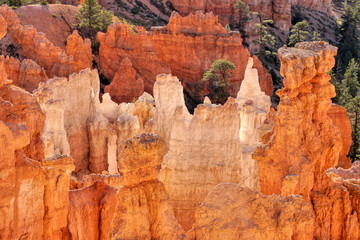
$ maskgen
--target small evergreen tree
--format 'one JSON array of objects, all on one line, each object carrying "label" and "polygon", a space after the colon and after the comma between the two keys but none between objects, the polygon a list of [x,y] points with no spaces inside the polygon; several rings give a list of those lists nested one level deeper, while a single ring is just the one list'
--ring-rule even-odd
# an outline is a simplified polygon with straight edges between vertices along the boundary
[{"label": "small evergreen tree", "polygon": [[226,88],[229,84],[229,81],[233,75],[233,71],[236,69],[235,65],[231,62],[224,59],[219,59],[214,62],[209,70],[205,72],[201,81],[205,81],[209,82],[209,86],[210,90],[209,96],[212,102],[221,103],[221,104],[225,103],[230,94],[226,92]]},{"label": "small evergreen tree", "polygon": [[314,31],[313,34],[312,41],[321,41],[322,39],[321,40],[321,35],[316,31]]},{"label": "small evergreen tree", "polygon": [[273,24],[272,20],[265,19],[261,14],[255,13],[255,14],[259,16],[259,23],[255,24],[255,33],[257,37],[257,39],[253,41],[254,43],[259,45],[259,58],[262,62],[263,60],[263,55],[267,55],[274,54],[270,51],[266,50],[266,48],[271,48],[274,46],[275,42],[275,37],[268,33],[266,24]]},{"label": "small evergreen tree", "polygon": [[248,45],[246,41],[246,38],[249,36],[246,34],[245,27],[246,22],[250,20],[251,18],[251,13],[250,8],[247,4],[240,0],[238,0],[234,6],[234,7],[238,13],[239,14],[238,29],[241,34],[243,41],[244,45]]},{"label": "small evergreen tree", "polygon": [[344,78],[341,82],[341,84],[337,83],[335,84],[337,95],[338,93],[337,100],[340,105],[345,107],[348,113],[351,122],[352,128],[352,143],[348,157],[353,161],[360,160],[360,101],[360,97],[359,90],[360,92],[359,73],[360,67],[358,63],[356,63],[355,59],[351,59],[344,75]]},{"label": "small evergreen tree", "polygon": [[97,0],[85,0],[75,17],[79,22],[78,27],[80,31],[84,36],[90,38],[92,41],[98,31],[106,31],[108,26],[112,23],[113,14],[107,11],[101,6],[98,4]]},{"label": "small evergreen tree", "polygon": [[310,37],[310,35],[308,31],[309,26],[307,22],[304,20],[294,25],[293,29],[291,29],[290,34],[291,32],[289,39],[289,45],[295,45],[296,43],[303,42],[306,38]]}]

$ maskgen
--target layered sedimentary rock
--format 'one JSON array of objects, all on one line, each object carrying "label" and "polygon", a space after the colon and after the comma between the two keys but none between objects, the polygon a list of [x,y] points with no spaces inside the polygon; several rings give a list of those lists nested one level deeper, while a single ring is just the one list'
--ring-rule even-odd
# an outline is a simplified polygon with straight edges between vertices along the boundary
[{"label": "layered sedimentary rock", "polygon": [[[230,182],[253,188],[258,188],[258,171],[256,161],[252,159],[251,155],[259,143],[260,136],[265,133],[268,128],[265,119],[270,106],[270,98],[261,91],[258,81],[257,70],[252,68],[254,59],[250,58],[243,83],[244,90],[240,89],[239,96],[236,100],[231,99],[224,105],[214,105],[207,101],[195,109],[194,115],[189,114],[184,104],[182,86],[176,77],[165,75],[158,77],[154,87],[155,107],[153,120],[154,124],[154,131],[165,139],[167,149],[159,178],[165,185],[170,197],[176,217],[185,230],[189,230],[194,222],[195,209],[204,199],[213,187],[222,182]],[[248,88],[255,84],[253,91]],[[252,140],[247,136],[252,135]]]},{"label": "layered sedimentary rock", "polygon": [[104,240],[108,239],[109,228],[111,223],[115,208],[117,199],[116,198],[117,189],[110,186],[102,182],[95,182],[94,184],[88,187],[77,190],[70,191],[70,200],[68,220],[69,219],[68,227],[70,234],[70,239],[77,239],[81,240],[90,239],[99,239]]},{"label": "layered sedimentary rock", "polygon": [[124,58],[120,64],[119,68],[114,77],[110,85],[106,86],[104,91],[109,93],[113,100],[118,103],[125,102],[129,102],[133,101],[137,97],[141,96],[144,91],[144,81],[140,78],[136,78],[136,70],[133,68],[131,60],[128,58]]},{"label": "layered sedimentary rock", "polygon": [[340,154],[343,148],[342,139],[340,129],[333,125],[328,113],[331,106],[331,98],[335,96],[334,87],[329,83],[330,77],[327,73],[333,66],[337,48],[323,42],[305,42],[296,45],[294,49],[285,47],[279,49],[279,57],[281,61],[281,74],[285,77],[284,82],[285,88],[279,91],[280,101],[278,111],[275,115],[275,126],[272,132],[263,139],[265,146],[258,148],[253,157],[258,160],[260,185],[261,192],[267,194],[280,194],[284,196],[291,194],[301,194],[307,202],[312,202],[316,221],[314,237],[321,239],[342,239],[351,238],[354,230],[350,225],[358,221],[356,209],[352,207],[349,192],[343,190],[340,186],[335,184],[325,175],[328,168],[338,166]]},{"label": "layered sedimentary rock", "polygon": [[333,104],[329,110],[328,115],[331,119],[333,124],[341,131],[341,140],[343,144],[342,150],[341,150],[339,158],[339,162],[338,165],[343,168],[347,168],[351,167],[351,163],[350,159],[347,158],[347,155],[350,149],[352,141],[351,134],[352,132],[350,120],[347,113],[345,108],[337,105]]},{"label": "layered sedimentary rock", "polygon": [[[285,195],[292,194],[301,194],[309,202],[311,190],[320,190],[326,184],[327,180],[325,173],[328,168],[337,165],[339,153],[342,147],[340,131],[332,123],[327,113],[331,105],[331,98],[335,96],[334,87],[329,83],[330,77],[327,73],[333,66],[337,48],[323,42],[308,42],[297,44],[295,48],[282,47],[279,51],[279,57],[281,61],[281,73],[284,77],[284,88],[276,93],[281,97],[276,118],[276,124],[272,132],[272,137],[265,138],[266,146],[258,149],[256,157],[259,161],[259,172],[261,188],[261,192],[268,194],[276,193]],[[286,150],[283,149],[286,144]]]},{"label": "layered sedimentary rock", "polygon": [[[137,76],[143,79],[145,91],[152,93],[152,88],[156,75],[170,72],[174,75],[182,79],[184,88],[192,94],[196,91],[196,87],[199,83],[204,72],[209,69],[212,63],[218,59],[224,58],[232,62],[236,65],[235,76],[230,80],[231,92],[235,97],[245,73],[247,59],[250,55],[248,51],[242,46],[242,41],[239,33],[235,32],[229,32],[219,24],[217,17],[211,14],[204,14],[197,12],[186,17],[182,17],[176,13],[171,16],[168,26],[160,28],[154,28],[148,33],[143,28],[130,29],[128,25],[116,22],[109,27],[106,34],[99,33],[98,38],[100,45],[100,62],[102,71],[107,78],[112,79],[118,71],[121,63],[126,57],[130,59],[137,72]],[[268,95],[272,95],[273,90],[271,77],[263,68],[259,62],[256,66],[259,70],[260,74],[259,81],[263,91]]]},{"label": "layered sedimentary rock", "polygon": [[40,82],[44,82],[48,80],[47,74],[44,69],[40,67],[37,63],[30,59],[26,59],[20,62],[19,60],[11,57],[6,57],[5,62],[5,68],[8,78],[8,79],[12,80],[14,85],[21,87],[30,92],[37,88]]},{"label": "layered sedimentary rock", "polygon": [[0,39],[1,39],[6,35],[7,29],[7,23],[3,17],[1,15],[0,18],[0,27],[1,25],[0,30]]},{"label": "layered sedimentary rock", "polygon": [[0,89],[0,96],[3,103],[8,104],[9,108],[2,109],[2,113],[0,117],[2,121],[10,122],[17,124],[22,124],[26,125],[29,134],[30,142],[22,151],[29,157],[35,160],[41,161],[44,157],[44,144],[41,138],[42,133],[44,129],[45,116],[40,107],[34,96],[27,92],[17,87],[13,86],[5,86]]},{"label": "layered sedimentary rock", "polygon": [[18,16],[22,25],[33,25],[37,31],[45,33],[47,38],[55,45],[59,47],[63,50],[65,50],[66,40],[75,28],[78,23],[74,16],[75,16],[78,10],[78,7],[73,5],[57,4],[49,4],[45,5],[31,5],[21,6],[16,9],[15,12]]},{"label": "layered sedimentary rock", "polygon": [[[6,21],[8,25],[8,31],[16,44],[21,45],[20,52],[23,57],[34,60],[37,64],[45,69],[47,74],[49,77],[58,76],[67,76],[72,73],[79,71],[86,67],[91,67],[91,65],[87,65],[92,62],[87,60],[89,58],[84,59],[84,55],[88,56],[88,52],[91,51],[89,41],[85,39],[85,43],[79,42],[78,38],[73,37],[69,38],[70,50],[74,46],[80,47],[83,51],[79,52],[74,50],[69,51],[74,54],[79,54],[74,56],[66,54],[60,47],[56,46],[46,38],[45,34],[39,32],[31,25],[22,26],[18,17],[7,5],[2,5],[0,8],[0,13]],[[86,54],[83,53],[85,49]],[[71,42],[75,40],[75,43]]]},{"label": "layered sedimentary rock", "polygon": [[69,76],[69,79],[65,78],[56,78],[48,80],[46,83],[42,83],[34,93],[38,99],[41,107],[46,115],[46,126],[43,135],[47,156],[51,156],[55,154],[70,154],[74,160],[77,170],[82,169],[86,169],[88,166],[89,142],[88,138],[87,123],[88,118],[95,112],[96,106],[99,102],[98,96],[99,92],[99,81],[97,71],[95,70],[86,69],[79,74],[73,74]]},{"label": "layered sedimentary rock", "polygon": [[[234,21],[237,21],[238,15],[234,6],[236,4],[236,0],[217,1],[218,0],[202,0],[198,1],[186,0],[171,0],[170,2],[172,3],[175,9],[185,16],[189,14],[198,11],[207,12],[212,12],[216,15],[218,15],[220,20],[223,24],[227,24]],[[245,0],[244,2],[250,6],[251,11],[256,12],[260,12],[269,19],[273,19],[276,25],[283,31],[288,31],[291,25],[291,1],[287,1],[283,0],[277,1],[272,0],[270,1],[255,1]]]},{"label": "layered sedimentary rock", "polygon": [[124,187],[120,188],[117,197],[118,201],[110,228],[109,235],[109,239],[185,239],[185,233],[176,220],[172,211],[168,196],[162,183],[157,178],[162,160],[163,154],[163,143],[159,136],[151,134],[143,134],[140,136],[128,139],[120,150],[118,156],[118,164],[119,170],[123,175],[123,181]]},{"label": "layered sedimentary rock", "polygon": [[233,184],[220,184],[215,187],[211,191],[200,206],[196,209],[195,218],[195,224],[192,231],[196,238],[195,239],[209,240],[224,239],[230,240],[245,239],[276,239],[280,240],[285,239],[312,240],[314,229],[314,216],[311,205],[306,203],[301,196],[290,196],[286,198],[275,196],[266,196],[254,190]]},{"label": "layered sedimentary rock", "polygon": [[327,13],[331,13],[332,9],[332,1],[330,0],[293,0],[291,1],[292,5],[297,5],[301,6],[305,8],[311,9]]},{"label": "layered sedimentary rock", "polygon": [[45,129],[42,136],[45,143],[45,156],[49,157],[55,154],[63,154],[73,156],[76,167],[76,171],[85,171],[90,170],[90,172],[99,173],[103,171],[108,171],[112,174],[118,173],[116,163],[117,146],[121,146],[124,140],[138,134],[152,115],[153,101],[152,97],[145,93],[134,103],[128,104],[124,103],[119,105],[112,101],[108,94],[104,94],[102,100],[101,104],[99,100],[99,87],[100,85],[97,70],[86,69],[77,74],[70,75],[69,79],[65,78],[54,78],[49,80],[45,83],[41,83],[39,88],[34,91],[42,109],[45,113],[46,117],[46,122]]},{"label": "layered sedimentary rock", "polygon": [[0,239],[63,239],[63,233],[67,230],[68,192],[70,180],[70,174],[74,167],[72,159],[60,156],[50,159],[44,159],[44,146],[40,137],[44,127],[44,115],[41,111],[40,107],[33,95],[16,87],[7,85],[0,89],[1,94],[0,123],[1,129],[0,156],[1,160],[0,183],[1,193],[0,208],[2,209],[0,219],[2,223],[0,229]]},{"label": "layered sedimentary rock", "polygon": [[[283,32],[288,32],[291,25],[291,5],[299,5],[303,7],[319,11],[325,12],[330,14],[332,10],[331,4],[331,0],[317,0],[313,1],[309,0],[293,0],[289,1],[285,0],[274,1],[276,0],[264,1],[257,1],[243,0],[250,7],[251,11],[263,14],[266,18],[274,20],[276,26]],[[178,12],[184,16],[197,11],[201,11],[205,13],[212,12],[216,15],[218,15],[220,20],[223,24],[226,24],[237,21],[239,16],[234,6],[236,4],[236,0],[227,0],[223,1],[213,0],[200,0],[196,1],[190,0],[170,0],[173,6]]]}]

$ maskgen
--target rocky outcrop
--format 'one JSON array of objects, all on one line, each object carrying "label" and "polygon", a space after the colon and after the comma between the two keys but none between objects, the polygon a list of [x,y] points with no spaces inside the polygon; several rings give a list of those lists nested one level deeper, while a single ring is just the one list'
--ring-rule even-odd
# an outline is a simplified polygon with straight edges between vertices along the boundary
[{"label": "rocky outcrop", "polygon": [[65,78],[56,78],[48,80],[46,83],[42,83],[34,93],[46,115],[46,126],[43,135],[47,156],[49,157],[55,154],[69,154],[74,160],[77,171],[81,169],[87,169],[88,165],[89,145],[87,126],[87,120],[96,111],[96,105],[100,103],[97,97],[99,93],[99,80],[97,70],[86,69],[79,74],[73,74],[69,76],[69,79]]},{"label": "rocky outcrop", "polygon": [[53,156],[55,154],[63,154],[72,156],[76,167],[76,171],[86,172],[88,169],[94,173],[100,173],[103,171],[108,171],[112,174],[118,173],[116,161],[117,147],[121,145],[127,138],[131,138],[141,130],[152,115],[153,102],[152,97],[145,93],[134,103],[128,104],[124,103],[119,105],[112,101],[107,93],[102,96],[103,103],[99,102],[99,87],[100,85],[97,70],[86,69],[78,74],[73,74],[66,78],[54,78],[40,84],[39,88],[34,91],[42,109],[45,113],[46,117],[46,124],[44,132],[42,136],[45,143],[45,153],[47,157]]},{"label": "rocky outcrop", "polygon": [[251,156],[256,147],[260,144],[260,137],[269,128],[265,122],[266,116],[270,106],[270,98],[261,91],[258,81],[257,69],[253,69],[253,59],[249,57],[249,63],[237,100],[231,99],[224,105],[214,105],[207,101],[195,109],[194,115],[189,114],[184,104],[182,86],[176,77],[165,75],[159,76],[154,86],[155,105],[153,121],[154,125],[154,131],[165,139],[167,153],[164,158],[159,178],[164,184],[169,194],[176,217],[185,230],[189,230],[194,222],[195,209],[204,199],[213,187],[222,182],[229,182],[258,189],[258,171],[256,162]]},{"label": "rocky outcrop", "polygon": [[235,240],[240,239],[294,239],[303,240],[307,239],[312,240],[314,227],[314,216],[311,205],[306,203],[301,196],[290,196],[286,198],[273,195],[271,196],[266,196],[254,190],[234,184],[220,184],[215,187],[211,191],[200,206],[196,209],[195,218],[195,224],[192,231],[196,239],[212,240],[221,239]]},{"label": "rocky outcrop", "polygon": [[[228,33],[226,29],[220,25],[216,17],[211,14],[203,14],[199,12],[186,17],[182,17],[176,13],[171,16],[168,26],[160,28],[154,28],[148,33],[143,29],[139,28],[131,30],[128,25],[116,22],[109,27],[106,34],[99,33],[98,38],[100,45],[100,62],[102,71],[107,78],[112,79],[118,71],[121,62],[127,57],[131,60],[133,67],[136,69],[138,77],[143,79],[145,91],[151,93],[156,75],[170,72],[182,80],[184,88],[192,94],[196,91],[196,87],[199,83],[204,72],[209,69],[212,63],[218,59],[224,58],[232,62],[236,65],[235,76],[230,82],[231,86],[231,92],[235,97],[245,73],[247,59],[250,55],[248,51],[242,46],[242,41],[239,33],[235,32]],[[273,90],[271,77],[259,63],[257,67],[261,73],[259,80],[263,91],[268,95],[272,95]],[[136,35],[133,31],[137,31]]]},{"label": "rocky outcrop", "polygon": [[46,5],[31,5],[21,6],[14,10],[19,18],[22,25],[30,25],[34,26],[37,31],[46,34],[47,39],[52,42],[55,46],[59,47],[64,51],[66,47],[66,40],[76,27],[78,23],[74,16],[75,16],[79,8],[75,4],[71,5],[60,4],[50,4],[51,2],[55,3],[55,1],[47,1],[50,3]]},{"label": "rocky outcrop", "polygon": [[281,61],[281,73],[284,77],[285,88],[277,92],[280,97],[280,102],[276,116],[276,123],[271,135],[265,141],[267,146],[257,149],[256,157],[259,161],[259,172],[261,188],[261,192],[267,194],[281,194],[285,196],[292,194],[301,194],[309,202],[311,190],[320,190],[326,185],[327,179],[325,173],[327,169],[338,164],[338,155],[342,147],[340,131],[332,123],[327,113],[331,105],[331,98],[335,96],[334,87],[329,83],[330,77],[327,73],[333,66],[337,48],[323,42],[308,42],[297,44],[295,48],[282,47],[279,51],[279,57]]},{"label": "rocky outcrop", "polygon": [[66,55],[71,56],[73,56],[73,60],[72,64],[75,64],[77,69],[80,70],[85,69],[92,66],[92,61],[93,59],[91,47],[91,43],[90,39],[87,39],[83,40],[81,36],[79,34],[77,30],[76,30],[67,38],[66,43]]},{"label": "rocky outcrop", "polygon": [[12,80],[14,85],[18,86],[30,92],[37,88],[40,82],[44,82],[48,80],[47,74],[44,69],[40,67],[37,63],[30,59],[26,59],[20,62],[19,60],[11,57],[6,57],[5,62],[5,68],[8,78],[8,79]]},{"label": "rocky outcrop", "polygon": [[68,227],[70,234],[70,239],[77,239],[81,240],[90,239],[96,240],[99,239],[104,240],[108,239],[109,228],[111,223],[115,208],[117,199],[116,198],[117,189],[110,186],[102,182],[96,182],[88,187],[82,189],[70,191],[70,202],[68,220],[69,220]]},{"label": "rocky outcrop", "polygon": [[140,78],[136,78],[136,70],[133,68],[131,60],[125,57],[120,64],[119,69],[116,73],[110,85],[106,86],[104,91],[109,93],[112,98],[112,100],[118,103],[125,102],[130,102],[137,98],[141,96],[144,91],[144,81]]},{"label": "rocky outcrop", "polygon": [[332,1],[330,0],[292,0],[291,3],[293,5],[298,5],[303,7],[306,8],[323,12],[327,13],[331,13],[332,11]]},{"label": "rocky outcrop", "polygon": [[119,189],[117,196],[118,201],[110,228],[109,235],[109,239],[185,239],[185,233],[175,219],[167,194],[163,185],[157,178],[162,160],[163,152],[163,142],[158,136],[151,134],[144,134],[127,140],[118,155],[118,164],[119,170],[123,175],[123,181],[124,187]]},{"label": "rocky outcrop", "polygon": [[45,116],[40,107],[34,96],[27,92],[17,87],[13,86],[5,86],[0,89],[0,96],[2,100],[6,105],[8,104],[9,108],[2,109],[0,118],[2,121],[9,122],[16,124],[24,124],[27,128],[30,140],[30,143],[22,150],[29,158],[40,161],[44,158],[44,144],[41,138],[42,133],[44,129]]},{"label": "rocky outcrop", "polygon": [[9,26],[8,30],[15,43],[21,46],[20,52],[23,57],[34,60],[37,64],[45,69],[47,74],[49,77],[60,76],[67,76],[74,72],[78,72],[85,67],[91,67],[91,65],[87,65],[90,61],[82,62],[84,54],[82,53],[85,48],[87,57],[89,51],[91,52],[89,41],[85,39],[85,43],[79,43],[76,38],[70,38],[70,41],[77,40],[70,48],[71,50],[74,45],[80,47],[83,51],[80,52],[73,50],[69,52],[74,53],[81,53],[80,57],[76,55],[75,56],[67,55],[60,47],[56,46],[46,38],[45,34],[39,32],[31,25],[22,26],[18,17],[7,5],[2,5],[0,8],[0,13],[4,18]]},{"label": "rocky outcrop", "polygon": [[1,39],[6,35],[7,29],[7,23],[3,17],[1,15],[0,18],[0,27],[1,25],[0,30],[0,39]]},{"label": "rocky outcrop", "polygon": [[328,115],[331,119],[333,124],[341,131],[341,140],[343,144],[342,150],[341,150],[339,158],[339,164],[338,162],[339,167],[346,168],[350,168],[351,166],[351,162],[349,158],[347,158],[347,155],[350,149],[352,143],[351,132],[352,134],[351,124],[347,113],[345,108],[333,104],[329,110]]},{"label": "rocky outcrop", "polygon": [[[314,1],[306,0],[294,0],[290,1],[284,0],[274,1],[276,0],[266,1],[257,1],[243,0],[250,7],[251,11],[263,14],[265,17],[274,21],[276,26],[283,32],[288,32],[291,25],[291,5],[299,5],[303,7],[319,11],[325,12],[330,14],[332,10],[330,0],[318,0]],[[219,16],[219,20],[224,25],[238,20],[239,15],[234,8],[237,0],[216,1],[218,0],[201,0],[197,1],[187,0],[170,0],[173,6],[181,15],[185,16],[200,10],[205,13],[213,12],[214,14]]]},{"label": "rocky outcrop", "polygon": [[305,42],[297,44],[294,49],[285,47],[279,49],[279,57],[281,61],[281,73],[284,77],[284,89],[277,92],[280,97],[280,103],[278,107],[278,111],[275,115],[275,124],[272,133],[263,138],[265,146],[258,148],[253,157],[258,160],[260,186],[261,192],[269,195],[274,193],[286,196],[290,194],[301,194],[307,202],[312,202],[316,221],[314,237],[320,239],[345,239],[351,237],[356,228],[349,225],[358,221],[357,213],[352,206],[349,192],[343,190],[341,186],[335,184],[325,175],[328,168],[338,166],[340,154],[343,148],[341,130],[333,125],[328,113],[331,108],[331,98],[335,96],[334,87],[329,83],[330,77],[327,73],[334,65],[334,57],[337,51],[335,47],[323,42]]}]

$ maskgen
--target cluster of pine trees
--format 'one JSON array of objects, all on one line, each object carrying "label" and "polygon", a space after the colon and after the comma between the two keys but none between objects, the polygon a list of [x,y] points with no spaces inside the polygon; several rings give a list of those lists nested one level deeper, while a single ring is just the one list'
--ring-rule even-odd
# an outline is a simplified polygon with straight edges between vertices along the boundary
[{"label": "cluster of pine trees", "polygon": [[345,4],[343,19],[341,26],[341,31],[342,39],[338,51],[338,55],[336,59],[336,66],[331,73],[332,79],[332,83],[335,85],[337,96],[334,100],[334,102],[346,108],[352,125],[352,145],[348,157],[353,161],[360,160],[360,80],[359,75],[360,67],[359,63],[360,59],[360,2],[356,0],[348,0]]}]

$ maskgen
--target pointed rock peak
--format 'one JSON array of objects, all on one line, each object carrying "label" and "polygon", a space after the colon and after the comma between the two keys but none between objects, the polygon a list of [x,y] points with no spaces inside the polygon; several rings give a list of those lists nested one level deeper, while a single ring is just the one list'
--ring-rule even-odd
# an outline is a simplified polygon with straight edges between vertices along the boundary
[{"label": "pointed rock peak", "polygon": [[206,96],[204,100],[204,104],[212,104],[210,99]]}]

